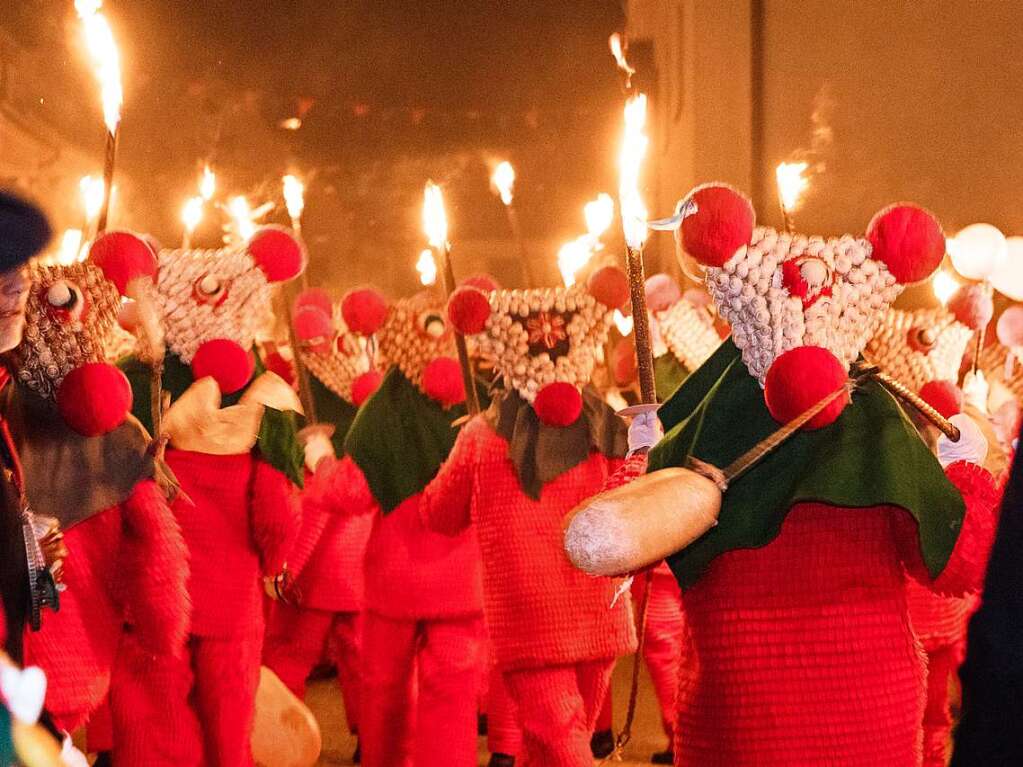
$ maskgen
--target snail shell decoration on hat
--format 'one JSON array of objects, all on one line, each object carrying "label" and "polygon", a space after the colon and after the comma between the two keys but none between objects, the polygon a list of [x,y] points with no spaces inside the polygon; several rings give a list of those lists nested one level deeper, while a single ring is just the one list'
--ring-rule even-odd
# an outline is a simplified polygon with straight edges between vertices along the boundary
[{"label": "snail shell decoration on hat", "polygon": [[714,325],[713,308],[695,303],[689,299],[692,294],[703,291],[687,291],[683,294],[677,283],[668,274],[655,274],[646,280],[645,290],[648,307],[655,321],[651,325],[655,357],[669,351],[687,370],[694,371],[707,360],[721,344],[722,339]]},{"label": "snail shell decoration on hat", "polygon": [[[447,310],[452,322],[465,336],[475,336],[481,356],[492,359],[506,386],[534,406],[545,423],[542,401],[550,394],[550,399],[569,411],[576,410],[572,402],[566,402],[569,387],[577,391],[574,399],[581,408],[580,389],[590,382],[597,354],[606,341],[613,318],[613,310],[625,304],[629,294],[625,274],[615,267],[604,267],[593,274],[586,286],[521,290],[497,290],[485,292],[471,286],[461,287],[452,296]],[[563,419],[552,413],[554,423]]]},{"label": "snail shell decoration on hat", "polygon": [[374,359],[376,348],[371,338],[378,330],[387,316],[387,303],[385,298],[373,289],[365,288],[350,291],[339,304],[334,304],[323,291],[315,289],[306,290],[296,298],[292,318],[302,360],[313,375],[337,396],[357,406],[379,385],[381,360]]},{"label": "snail shell decoration on hat", "polygon": [[931,381],[946,381],[955,383],[958,379],[963,356],[974,331],[956,319],[952,313],[943,308],[912,310],[889,309],[867,347],[863,356],[915,392]]},{"label": "snail shell decoration on hat", "polygon": [[[937,268],[945,252],[945,240],[939,224],[929,212],[909,204],[894,205],[876,214],[863,237],[846,236],[829,238],[781,233],[769,227],[754,227],[755,213],[748,199],[726,185],[707,185],[696,188],[687,198],[696,202],[697,212],[684,219],[676,236],[680,246],[704,267],[707,287],[722,317],[731,324],[733,340],[750,374],[766,387],[767,405],[776,419],[787,420],[792,408],[776,407],[779,402],[799,403],[797,414],[821,397],[801,402],[799,386],[825,369],[829,378],[838,379],[863,350],[885,312],[907,284],[925,279]],[[812,361],[812,371],[785,370],[788,366],[805,366]],[[817,418],[814,427],[825,425]],[[831,420],[842,411],[838,407]]]},{"label": "snail shell decoration on hat", "polygon": [[62,417],[69,427],[85,436],[98,436],[112,430],[124,422],[132,403],[131,389],[124,374],[109,362],[108,347],[116,329],[122,294],[136,280],[149,280],[157,267],[155,254],[143,240],[128,232],[111,232],[93,242],[88,260],[70,265],[32,265],[27,274],[31,285],[26,310],[26,324],[22,343],[8,354],[8,362],[17,380],[42,398],[55,401]]}]

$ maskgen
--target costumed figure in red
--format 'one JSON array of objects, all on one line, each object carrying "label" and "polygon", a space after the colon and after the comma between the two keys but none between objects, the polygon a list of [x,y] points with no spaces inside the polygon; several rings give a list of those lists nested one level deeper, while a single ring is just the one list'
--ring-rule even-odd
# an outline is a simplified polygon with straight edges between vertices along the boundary
[{"label": "costumed figure in red", "polygon": [[465,414],[465,388],[444,306],[436,297],[423,293],[390,304],[377,338],[380,352],[390,367],[375,393],[362,405],[345,438],[342,459],[323,458],[309,484],[305,506],[323,505],[325,514],[372,514],[373,524],[365,557],[365,605],[362,654],[363,689],[359,708],[359,730],[363,764],[367,767],[466,767],[476,764],[476,711],[482,677],[486,665],[478,545],[472,532],[450,537],[429,531],[419,517],[421,494],[449,454],[457,433],[452,423]]},{"label": "costumed figure in red", "polygon": [[[709,296],[704,291],[692,288],[683,293],[675,280],[666,274],[654,274],[645,283],[647,306],[651,316],[650,327],[657,397],[662,402],[668,399],[689,374],[705,362],[721,344],[722,338],[715,324],[715,312]],[[652,755],[651,762],[657,764],[673,764],[674,721],[680,666],[683,661],[684,613],[680,588],[666,563],[660,562],[647,577],[634,578],[632,589],[633,603],[639,605],[643,603],[643,590],[649,585],[642,653],[652,681],[668,744],[667,748]],[[629,335],[616,346],[615,380],[620,387],[637,386],[637,363],[633,338]]]},{"label": "costumed figure in red", "polygon": [[[122,298],[136,281],[149,281],[156,270],[156,255],[140,237],[117,231],[102,236],[92,244],[88,260],[67,266],[32,265],[25,338],[4,360],[15,382],[5,391],[4,416],[12,431],[23,478],[23,500],[40,519],[49,518],[61,532],[68,552],[59,612],[43,617],[41,630],[26,637],[26,661],[41,666],[49,676],[46,705],[59,727],[72,732],[103,704],[114,680],[125,677],[140,685],[146,672],[131,661],[134,654],[170,658],[182,648],[189,619],[186,551],[179,526],[167,502],[177,491],[142,425],[130,414],[133,398],[127,377],[105,358],[106,343],[116,324]],[[131,716],[135,701],[129,696],[111,696],[112,710],[123,715],[113,746],[119,764],[150,764],[146,723]]]},{"label": "costumed figure in red", "polygon": [[[358,734],[361,687],[361,620],[365,603],[363,561],[374,517],[316,503],[303,504],[302,529],[287,562],[291,579],[286,601],[276,601],[271,609],[262,659],[299,698],[304,697],[306,678],[324,656],[336,666],[349,729]],[[386,299],[371,288],[352,291],[336,306],[322,290],[309,289],[297,297],[292,317],[301,360],[307,371],[317,422],[303,430],[307,470],[312,472],[323,457],[345,457],[344,440],[360,406],[376,389],[383,377],[377,366],[376,344],[371,339],[387,315]]]},{"label": "costumed figure in red", "polygon": [[626,428],[589,384],[597,351],[606,340],[614,309],[628,301],[628,285],[621,271],[609,266],[594,273],[586,287],[485,292],[465,286],[452,295],[447,312],[457,330],[477,338],[482,356],[492,358],[502,385],[487,411],[464,426],[446,463],[425,491],[419,509],[428,527],[448,535],[462,535],[471,526],[479,536],[483,566],[486,615],[497,666],[516,710],[524,743],[517,764],[575,767],[592,764],[590,738],[607,691],[615,659],[635,649],[635,634],[627,598],[613,605],[616,583],[588,577],[572,569],[561,548],[561,519],[570,508],[597,491],[621,464],[628,446]]},{"label": "costumed figure in red", "polygon": [[[920,763],[926,663],[907,619],[904,572],[943,594],[961,594],[978,586],[993,530],[997,495],[991,475],[973,460],[954,460],[944,469],[920,438],[898,402],[867,367],[852,366],[902,285],[927,278],[944,256],[944,234],[929,213],[910,205],[896,205],[876,215],[863,238],[803,237],[755,227],[752,204],[729,187],[699,186],[684,202],[696,210],[682,221],[678,241],[706,270],[707,287],[733,334],[658,411],[667,435],[650,454],[649,474],[580,508],[567,524],[566,549],[575,562],[593,572],[635,569],[674,549],[667,561],[683,589],[688,633],[677,704],[675,756],[678,765],[911,765]],[[770,447],[740,473],[732,462],[754,448]],[[938,455],[952,455],[955,443],[942,435]],[[807,416],[796,432],[778,430]]]},{"label": "costumed figure in red", "polygon": [[[203,764],[209,767],[244,767],[253,763],[250,741],[264,630],[263,584],[278,592],[287,555],[298,533],[299,513],[295,484],[302,484],[302,452],[296,436],[294,412],[301,409],[294,391],[274,373],[263,373],[251,348],[275,284],[296,277],[304,267],[304,249],[287,231],[267,227],[256,232],[246,243],[218,250],[161,250],[150,295],[164,332],[163,386],[171,402],[162,419],[162,437],[168,440],[166,459],[191,503],[174,506],[188,548],[191,573],[188,589],[194,606],[186,644],[178,660],[149,666],[146,686],[135,692],[146,701],[136,714],[146,718],[153,740],[167,745],[166,764]],[[121,362],[134,387],[136,403],[148,401],[150,385],[147,360],[142,356]],[[181,691],[190,695],[191,706],[177,706]],[[154,757],[150,765],[166,763]]]},{"label": "costumed figure in red", "polygon": [[[951,419],[962,432],[959,449],[979,449],[982,463],[996,475],[1004,468],[1004,456],[1000,467],[991,465],[1000,450],[993,436],[990,445],[980,432],[985,415],[975,410],[963,415],[963,393],[956,384],[964,354],[977,326],[987,325],[991,311],[970,311],[970,307],[990,308],[990,297],[985,303],[983,291],[964,286],[951,298],[948,307],[911,310],[890,309],[864,352],[865,357],[902,383],[908,386],[945,417]],[[964,658],[967,622],[977,603],[977,593],[972,591],[963,596],[946,596],[935,592],[912,577],[906,577],[906,594],[912,626],[927,655],[927,697],[923,721],[923,767],[941,767],[947,763],[952,727],[949,699],[950,684]],[[918,416],[915,421],[925,440],[933,446],[938,436],[937,430]],[[938,457],[944,465],[951,454]]]}]

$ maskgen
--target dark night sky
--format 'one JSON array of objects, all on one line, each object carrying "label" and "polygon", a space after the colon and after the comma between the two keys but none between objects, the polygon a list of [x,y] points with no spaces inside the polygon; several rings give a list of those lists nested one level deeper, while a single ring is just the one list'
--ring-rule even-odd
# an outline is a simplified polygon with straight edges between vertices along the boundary
[{"label": "dark night sky", "polygon": [[[502,208],[487,186],[487,158],[511,158],[520,175],[517,195],[527,237],[571,237],[581,232],[581,203],[615,186],[614,149],[622,100],[619,80],[606,46],[607,36],[622,25],[621,6],[612,0],[522,0],[518,2],[433,0],[272,1],[107,0],[104,6],[122,46],[126,90],[120,162],[129,180],[125,193],[133,224],[172,241],[177,235],[177,210],[191,191],[197,165],[209,158],[232,193],[247,193],[254,201],[276,194],[280,175],[290,168],[309,179],[305,228],[314,257],[313,281],[372,279],[382,257],[407,270],[420,246],[418,203],[427,176],[446,184],[454,238],[478,240],[507,231]],[[72,0],[3,0],[14,7],[0,18],[0,24],[33,51],[52,51],[52,77],[38,85],[50,106],[42,116],[83,148],[101,141],[96,93],[83,58],[74,46],[77,29]],[[302,128],[294,133],[278,128],[278,122],[304,111]],[[340,260],[348,265],[342,274],[329,267]],[[212,243],[215,230],[201,232]]]}]

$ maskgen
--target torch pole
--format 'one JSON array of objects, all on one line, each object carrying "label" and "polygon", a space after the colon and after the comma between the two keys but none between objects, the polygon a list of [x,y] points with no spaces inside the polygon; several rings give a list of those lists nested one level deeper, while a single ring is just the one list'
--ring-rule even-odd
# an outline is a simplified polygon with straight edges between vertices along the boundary
[{"label": "torch pole", "polygon": [[[301,238],[302,234],[302,227],[300,217],[292,217],[291,220],[292,229],[297,238]],[[300,277],[302,290],[308,289],[308,263],[306,269],[303,269]],[[290,314],[289,315],[289,327],[291,327]],[[290,311],[290,303],[289,305],[289,313]]]},{"label": "torch pole", "polygon": [[[467,409],[470,416],[477,415],[481,410],[466,343],[464,336],[455,329],[455,343],[462,372],[466,398]],[[445,242],[444,246],[438,250],[443,262],[442,269],[445,293],[449,298],[455,289],[456,284],[451,259],[451,248],[450,243]]]},{"label": "torch pole", "polygon": [[118,125],[113,132],[107,131],[106,136],[104,171],[104,197],[97,224],[97,235],[104,233],[107,227],[110,203],[112,194],[116,157],[120,126]]},{"label": "torch pole", "polygon": [[288,289],[293,282],[280,291],[280,298],[283,303],[283,316],[286,322],[289,340],[291,347],[295,374],[299,387],[299,395],[307,422],[311,425],[316,425],[318,421],[308,373],[302,358],[302,351],[294,327],[292,312],[293,291]]},{"label": "torch pole", "polygon": [[628,280],[630,288],[635,344],[642,402],[646,405],[656,404],[656,391],[651,339],[645,292],[645,273],[642,249],[628,246],[626,258]]},{"label": "torch pole", "polygon": [[784,229],[787,234],[792,235],[795,233],[795,228],[793,219],[784,202],[780,202],[780,208],[783,220]]}]

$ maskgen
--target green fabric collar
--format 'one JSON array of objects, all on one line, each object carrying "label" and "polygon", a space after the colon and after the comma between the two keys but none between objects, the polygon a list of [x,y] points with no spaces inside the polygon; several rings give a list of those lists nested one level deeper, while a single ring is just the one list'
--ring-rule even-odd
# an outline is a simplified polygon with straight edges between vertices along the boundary
[{"label": "green fabric collar", "polygon": [[375,393],[361,406],[344,440],[344,450],[361,469],[375,499],[385,513],[390,512],[408,498],[422,491],[433,478],[453,447],[457,432],[453,422],[466,414],[465,406],[460,405],[446,410],[422,393],[396,367],[392,367]]},{"label": "green fabric collar", "polygon": [[587,459],[593,449],[609,457],[623,457],[628,449],[627,428],[624,421],[616,416],[611,409],[592,388],[586,386],[583,390],[583,412],[574,424],[566,427],[547,426],[541,423],[533,407],[514,391],[502,392],[495,397],[485,416],[497,434],[509,443],[508,456],[514,465],[521,489],[534,500],[538,500],[544,485]]},{"label": "green fabric collar", "polygon": [[659,402],[664,402],[668,400],[689,375],[689,371],[677,358],[673,353],[669,352],[654,359],[654,366],[656,393]]},{"label": "green fabric collar", "polygon": [[[931,575],[936,576],[944,567],[959,534],[965,510],[963,501],[894,398],[876,383],[869,383],[853,394],[852,402],[835,423],[815,431],[798,433],[732,484],[723,499],[718,525],[688,547],[669,558],[669,564],[683,588],[693,584],[717,555],[734,549],[763,547],[777,536],[789,510],[795,503],[816,501],[842,507],[861,508],[890,503],[908,510],[918,521],[921,552]],[[649,471],[682,465],[690,454],[721,469],[779,427],[767,410],[759,384],[748,372],[730,338],[688,379],[658,412],[667,434],[650,455]]]},{"label": "green fabric collar", "polygon": [[[298,439],[296,413],[280,411],[267,407],[264,412],[257,443],[260,454],[269,464],[283,473],[298,487],[302,487],[304,482],[304,451]],[[152,422],[150,410],[150,367],[134,356],[129,356],[117,363],[129,380],[133,395],[133,414],[145,427],[148,432],[152,433]],[[169,353],[165,356],[162,386],[169,393],[173,402],[191,386],[194,381],[190,367],[173,354]],[[238,403],[246,387],[222,398],[222,406],[227,407]],[[255,361],[254,379],[266,371],[257,354]]]}]

